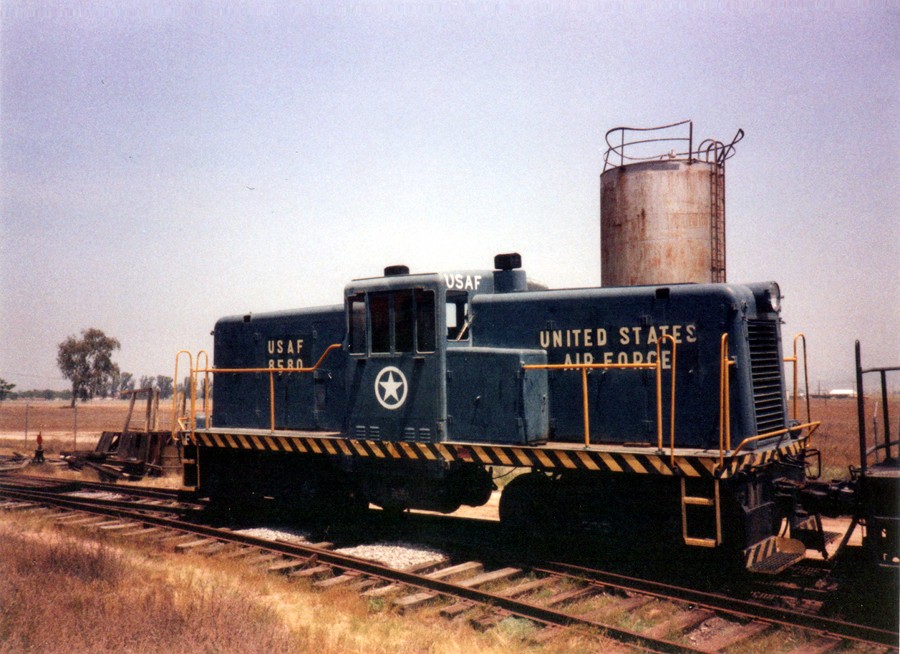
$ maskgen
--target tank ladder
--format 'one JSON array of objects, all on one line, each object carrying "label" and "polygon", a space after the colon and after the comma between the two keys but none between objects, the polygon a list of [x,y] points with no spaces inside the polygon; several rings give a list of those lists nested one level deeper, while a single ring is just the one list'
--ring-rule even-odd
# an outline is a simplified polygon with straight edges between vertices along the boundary
[{"label": "tank ladder", "polygon": [[[712,496],[692,495],[687,495],[687,481],[683,476],[680,481],[680,490],[683,541],[685,545],[712,548],[722,544],[722,525],[721,514],[720,479],[713,479]],[[701,536],[689,534],[688,519],[688,506],[701,507],[712,510],[714,514],[715,530],[715,536]]]},{"label": "tank ladder", "polygon": [[726,283],[725,238],[725,190],[724,165],[716,162],[713,168],[713,172],[710,178],[710,196],[711,200],[710,215],[710,281],[714,283]]}]

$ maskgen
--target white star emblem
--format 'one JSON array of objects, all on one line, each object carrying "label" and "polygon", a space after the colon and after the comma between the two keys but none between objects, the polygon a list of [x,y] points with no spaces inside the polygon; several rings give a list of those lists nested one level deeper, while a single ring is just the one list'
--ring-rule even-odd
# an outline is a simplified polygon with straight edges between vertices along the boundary
[{"label": "white star emblem", "polygon": [[402,406],[405,401],[407,394],[408,386],[406,378],[403,372],[394,366],[387,366],[380,371],[375,380],[375,394],[378,401],[383,407],[389,410],[393,410]]}]

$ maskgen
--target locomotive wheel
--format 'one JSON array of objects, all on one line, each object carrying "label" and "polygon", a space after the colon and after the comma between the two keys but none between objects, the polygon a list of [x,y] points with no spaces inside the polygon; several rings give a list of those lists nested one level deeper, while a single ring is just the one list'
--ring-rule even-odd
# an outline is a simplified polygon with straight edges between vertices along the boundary
[{"label": "locomotive wheel", "polygon": [[547,501],[552,493],[552,481],[541,473],[529,473],[517,477],[504,488],[499,505],[499,516],[505,531],[531,538],[541,538],[552,530],[553,524]]}]

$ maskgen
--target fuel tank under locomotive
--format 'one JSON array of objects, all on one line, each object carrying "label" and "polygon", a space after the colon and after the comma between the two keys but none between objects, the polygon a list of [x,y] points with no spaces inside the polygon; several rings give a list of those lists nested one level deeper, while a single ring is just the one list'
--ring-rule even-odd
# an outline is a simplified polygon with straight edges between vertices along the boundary
[{"label": "fuel tank under locomotive", "polygon": [[403,510],[411,507],[446,513],[453,512],[463,504],[477,506],[487,502],[494,487],[490,470],[480,465],[465,463],[385,461],[355,461],[349,458],[327,458],[301,455],[287,456],[277,452],[251,452],[229,449],[213,449],[202,453],[202,493],[219,503],[233,503],[236,498],[273,498],[284,504],[327,512],[349,508],[363,508],[370,502],[389,510]]}]

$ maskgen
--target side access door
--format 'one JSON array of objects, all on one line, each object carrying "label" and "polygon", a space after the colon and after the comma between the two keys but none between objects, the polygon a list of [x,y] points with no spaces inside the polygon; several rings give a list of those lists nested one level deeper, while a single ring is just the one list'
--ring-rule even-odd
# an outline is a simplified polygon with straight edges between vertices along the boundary
[{"label": "side access door", "polygon": [[445,342],[437,337],[439,327],[437,307],[443,306],[443,290],[436,282],[402,286],[395,280],[383,280],[380,284],[372,283],[366,288],[351,289],[347,294],[349,360],[347,370],[347,388],[349,405],[347,433],[352,438],[388,441],[433,442],[443,440],[446,425]]}]

